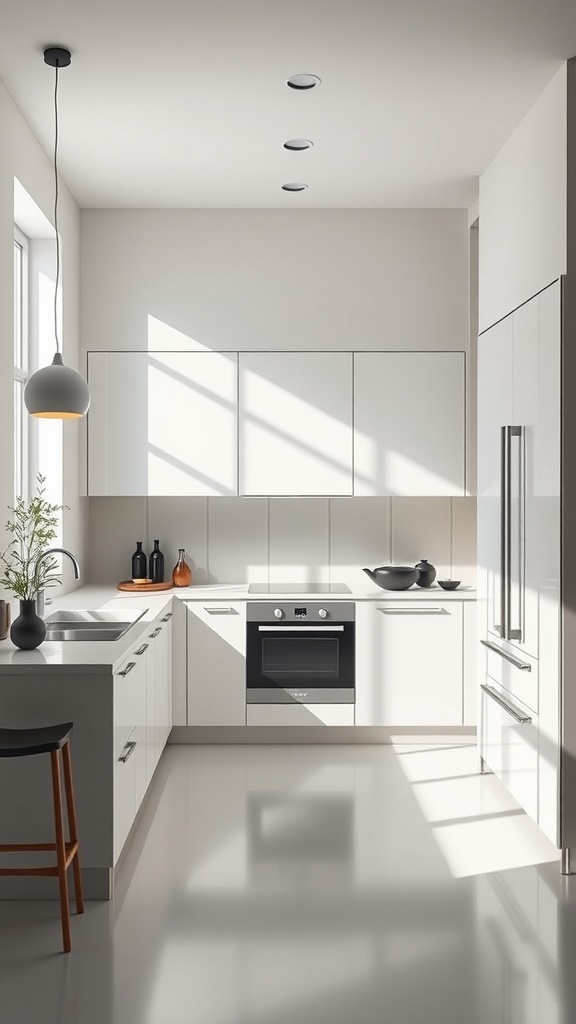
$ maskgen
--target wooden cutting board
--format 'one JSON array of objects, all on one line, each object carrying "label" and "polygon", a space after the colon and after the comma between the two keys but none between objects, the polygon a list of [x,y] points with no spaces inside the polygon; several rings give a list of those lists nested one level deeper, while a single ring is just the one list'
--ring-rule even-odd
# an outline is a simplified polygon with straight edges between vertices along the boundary
[{"label": "wooden cutting board", "polygon": [[169,590],[173,588],[173,583],[171,582],[139,584],[135,584],[131,581],[124,581],[117,584],[117,589],[120,591],[136,593],[134,592],[150,593]]}]

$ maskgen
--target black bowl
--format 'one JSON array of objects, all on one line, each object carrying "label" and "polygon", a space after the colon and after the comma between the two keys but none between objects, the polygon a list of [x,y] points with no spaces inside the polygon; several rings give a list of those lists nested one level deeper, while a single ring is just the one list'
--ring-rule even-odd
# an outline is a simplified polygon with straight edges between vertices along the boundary
[{"label": "black bowl", "polygon": [[460,585],[461,581],[451,580],[437,580],[439,586],[446,590],[454,590]]},{"label": "black bowl", "polygon": [[390,590],[403,590],[408,589],[415,583],[419,576],[419,570],[412,566],[382,566],[371,571],[364,568],[364,570],[374,583],[383,589]]}]

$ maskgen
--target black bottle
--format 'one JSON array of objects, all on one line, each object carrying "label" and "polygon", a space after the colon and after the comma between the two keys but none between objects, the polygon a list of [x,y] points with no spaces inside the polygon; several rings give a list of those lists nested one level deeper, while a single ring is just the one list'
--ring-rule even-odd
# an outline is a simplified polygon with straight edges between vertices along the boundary
[{"label": "black bottle", "polygon": [[132,579],[143,579],[147,578],[147,561],[145,553],[142,550],[142,541],[137,541],[137,548],[132,557]]},{"label": "black bottle", "polygon": [[150,577],[153,583],[160,583],[164,582],[164,557],[162,553],[159,549],[159,540],[154,540],[154,548],[149,558],[149,567]]}]

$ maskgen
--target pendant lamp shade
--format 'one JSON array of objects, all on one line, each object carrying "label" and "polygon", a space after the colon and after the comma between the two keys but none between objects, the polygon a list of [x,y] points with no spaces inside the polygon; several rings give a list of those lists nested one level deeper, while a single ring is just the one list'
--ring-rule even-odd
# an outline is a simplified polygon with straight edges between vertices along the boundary
[{"label": "pendant lamp shade", "polygon": [[85,381],[77,371],[64,365],[61,354],[56,352],[52,364],[37,371],[29,379],[24,390],[24,400],[29,413],[40,418],[79,418],[85,415],[90,405],[90,396],[88,387]]},{"label": "pendant lamp shade", "polygon": [[49,47],[44,50],[44,62],[55,69],[55,82],[54,97],[55,119],[54,168],[55,186],[54,221],[56,243],[56,277],[54,297],[54,328],[56,351],[51,365],[38,370],[28,379],[24,392],[24,401],[29,413],[35,417],[60,419],[79,418],[85,415],[90,405],[90,396],[88,387],[85,381],[77,371],[64,365],[59,345],[57,315],[57,300],[60,271],[60,246],[58,228],[58,207],[59,185],[57,159],[58,143],[58,72],[60,67],[68,67],[71,61],[70,51],[61,47]]}]

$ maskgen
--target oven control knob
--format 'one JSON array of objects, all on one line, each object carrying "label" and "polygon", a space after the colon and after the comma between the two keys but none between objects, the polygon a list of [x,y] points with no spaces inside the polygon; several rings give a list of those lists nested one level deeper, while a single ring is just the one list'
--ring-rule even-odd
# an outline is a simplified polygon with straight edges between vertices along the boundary
[{"label": "oven control knob", "polygon": [[320,608],[318,612],[319,616],[321,619],[325,619],[328,617],[328,613],[326,609],[324,608]]},{"label": "oven control knob", "polygon": [[276,608],[274,611],[274,616],[278,619],[279,619],[283,618],[284,614],[284,613],[281,608]]}]

